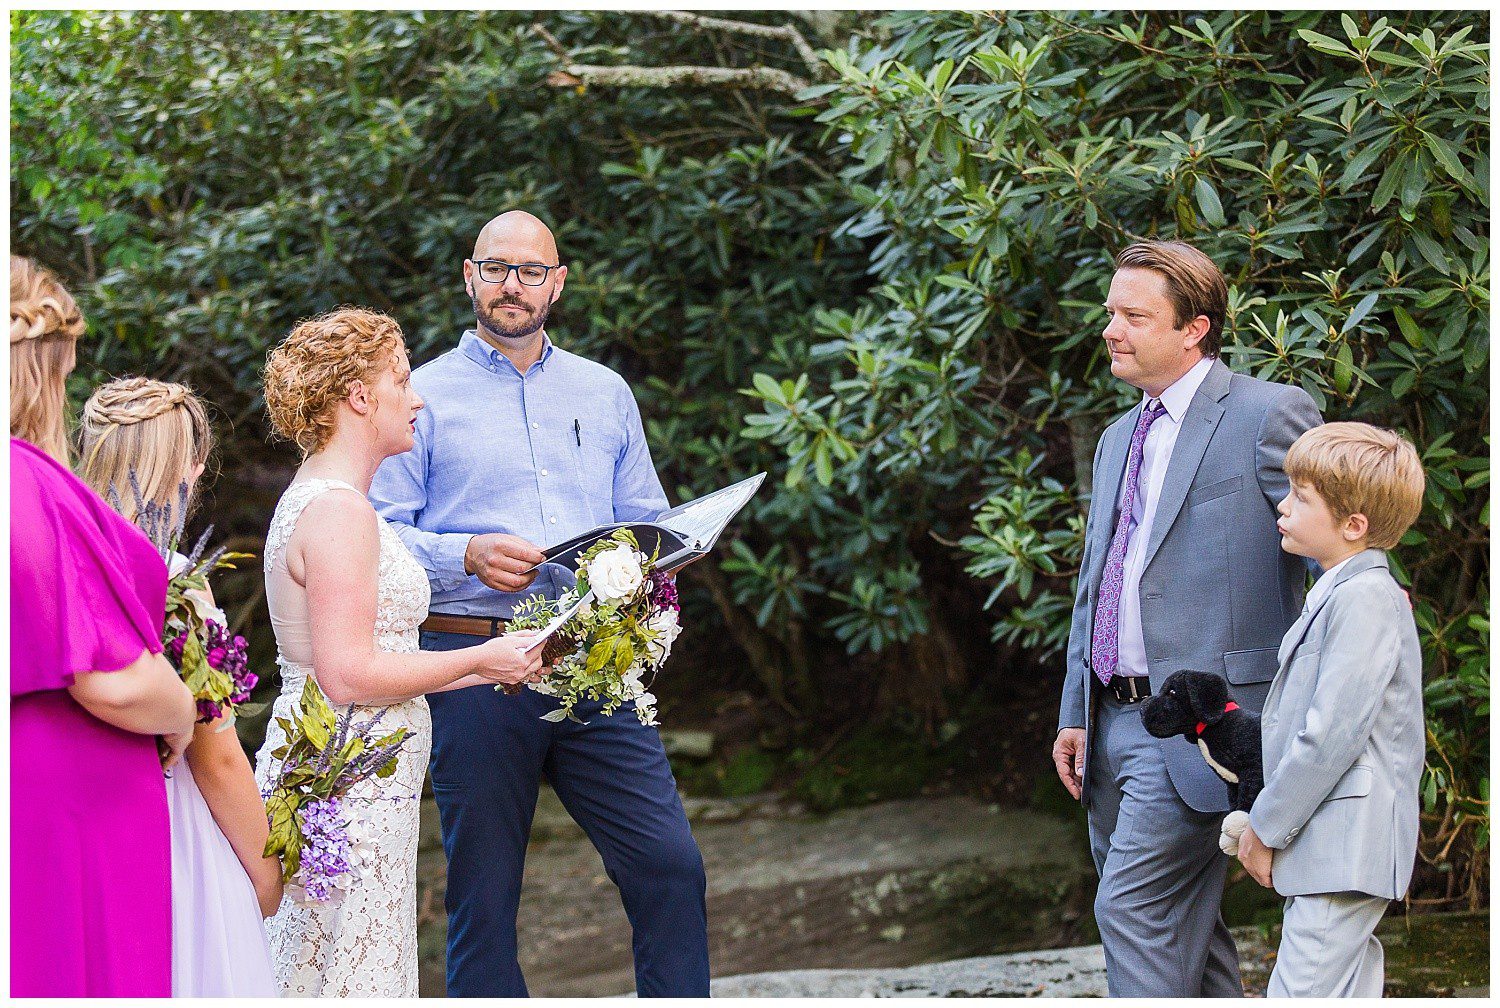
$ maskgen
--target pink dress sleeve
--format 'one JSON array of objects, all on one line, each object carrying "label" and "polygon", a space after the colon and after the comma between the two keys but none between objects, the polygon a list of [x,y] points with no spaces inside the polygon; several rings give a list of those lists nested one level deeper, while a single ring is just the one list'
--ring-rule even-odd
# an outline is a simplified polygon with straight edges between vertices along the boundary
[{"label": "pink dress sleeve", "polygon": [[11,695],[68,688],[77,673],[116,671],[133,663],[145,649],[160,654],[167,579],[165,563],[145,535],[121,517],[64,467],[29,443],[11,439]]}]

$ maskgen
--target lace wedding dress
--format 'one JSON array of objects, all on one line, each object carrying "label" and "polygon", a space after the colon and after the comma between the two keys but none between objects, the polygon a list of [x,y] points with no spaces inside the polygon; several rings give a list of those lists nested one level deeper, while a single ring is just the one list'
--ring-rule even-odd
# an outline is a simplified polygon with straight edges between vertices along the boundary
[{"label": "lace wedding dress", "polygon": [[[417,997],[416,875],[420,798],[431,742],[430,719],[426,700],[420,697],[390,706],[381,721],[381,734],[406,726],[412,736],[402,750],[396,772],[389,779],[369,778],[354,789],[341,803],[349,824],[354,872],[326,902],[311,900],[300,885],[287,885],[280,909],[266,924],[278,983],[283,996],[372,997]],[[312,667],[311,640],[306,593],[288,574],[284,549],[304,508],[317,496],[332,489],[355,490],[344,482],[310,479],[291,485],[278,502],[266,540],[265,571],[268,604],[277,642],[282,683],[265,741],[257,757],[256,777],[263,794],[269,790],[279,768],[271,755],[286,739],[275,718],[292,716]],[[391,528],[381,520],[378,601],[375,630],[375,649],[384,652],[417,652],[418,628],[428,609],[430,589],[426,574]],[[355,710],[357,721],[374,714],[375,707]]]}]

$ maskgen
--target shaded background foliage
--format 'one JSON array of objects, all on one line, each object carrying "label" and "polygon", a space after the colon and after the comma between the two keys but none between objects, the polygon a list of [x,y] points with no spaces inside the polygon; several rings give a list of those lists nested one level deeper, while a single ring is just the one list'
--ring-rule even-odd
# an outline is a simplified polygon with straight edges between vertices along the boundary
[{"label": "shaded background foliage", "polygon": [[[1111,377],[1098,339],[1111,253],[1137,236],[1188,237],[1224,264],[1232,289],[1226,357],[1235,368],[1303,385],[1333,418],[1395,426],[1415,441],[1430,474],[1425,513],[1395,558],[1415,604],[1427,658],[1429,741],[1421,898],[1478,904],[1486,891],[1488,772],[1488,16],[1477,12],[1404,14],[951,12],[739,14],[740,29],[664,13],[45,13],[12,15],[12,242],[66,276],[91,322],[76,393],[112,374],[143,373],[189,382],[217,407],[221,472],[204,511],[252,550],[297,459],[268,438],[258,384],[265,353],[299,318],[348,302],[380,307],[399,319],[418,362],[445,350],[472,318],[458,269],[483,221],[506,207],[527,207],[554,225],[571,277],[548,330],[558,342],[619,369],[637,388],[657,464],[675,500],[766,468],[775,478],[717,559],[690,567],[689,626],[675,671],[679,698],[739,689],[810,743],[789,761],[814,805],[857,792],[817,762],[837,737],[879,713],[922,728],[900,762],[917,765],[953,738],[1040,732],[1020,772],[1049,775],[1041,750],[1054,703],[1097,432],[1135,397]],[[220,586],[269,654],[256,570]],[[761,752],[729,773],[761,785],[775,772]],[[1020,697],[998,720],[975,697]]]}]

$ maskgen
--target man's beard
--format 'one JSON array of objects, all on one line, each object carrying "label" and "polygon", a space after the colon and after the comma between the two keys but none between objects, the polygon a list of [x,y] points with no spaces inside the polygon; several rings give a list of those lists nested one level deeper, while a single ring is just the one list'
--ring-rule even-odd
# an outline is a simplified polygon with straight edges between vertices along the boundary
[{"label": "man's beard", "polygon": [[507,319],[499,310],[492,310],[481,305],[477,297],[471,297],[479,325],[490,334],[509,341],[517,341],[527,338],[543,328],[550,312],[550,300],[539,309],[517,302],[494,302],[494,308],[498,309],[504,304],[515,304],[530,313],[515,319]]}]

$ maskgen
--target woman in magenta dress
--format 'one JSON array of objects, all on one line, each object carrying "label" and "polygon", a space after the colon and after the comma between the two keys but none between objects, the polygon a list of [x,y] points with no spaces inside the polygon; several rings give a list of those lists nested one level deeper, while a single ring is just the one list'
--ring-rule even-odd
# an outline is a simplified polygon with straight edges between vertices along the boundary
[{"label": "woman in magenta dress", "polygon": [[11,418],[13,437],[11,444],[11,986],[12,996],[169,996],[171,992],[170,860],[166,792],[155,736],[163,735],[175,760],[189,742],[195,713],[192,696],[160,653],[166,584],[166,567],[150,542],[67,470],[63,417],[64,383],[83,324],[73,301],[51,276],[25,259],[11,258]]}]

